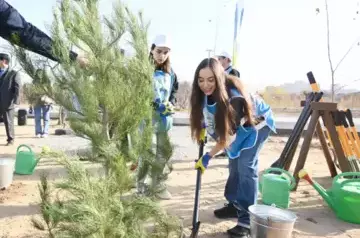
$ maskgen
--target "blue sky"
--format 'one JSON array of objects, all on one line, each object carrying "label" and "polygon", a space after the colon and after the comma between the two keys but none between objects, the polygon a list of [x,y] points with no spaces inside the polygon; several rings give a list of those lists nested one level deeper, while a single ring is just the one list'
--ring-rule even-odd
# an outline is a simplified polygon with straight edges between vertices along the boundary
[{"label": "blue sky", "polygon": [[[275,85],[298,80],[306,80],[306,73],[311,70],[324,89],[331,87],[330,73],[327,56],[326,33],[326,24],[324,0],[245,0],[245,11],[240,36],[239,68],[243,80],[253,90],[260,89],[267,85]],[[195,69],[200,61],[207,56],[207,49],[214,49],[216,26],[216,20],[218,19],[218,32],[216,40],[216,54],[223,50],[232,52],[232,46],[234,22],[235,0],[127,0],[128,5],[134,10],[143,9],[146,19],[151,21],[149,40],[153,39],[156,34],[163,33],[170,35],[173,43],[172,57],[173,67],[181,80],[192,80]],[[360,36],[360,19],[355,18],[359,0],[349,0],[343,1],[329,0],[331,32],[332,56],[335,66],[353,42]],[[7,0],[29,21],[43,30],[47,31],[46,24],[50,24],[52,20],[52,9],[57,0]],[[352,82],[360,77],[360,46],[354,48],[338,69],[336,76],[336,83],[350,86],[346,88],[360,88],[360,82]],[[108,14],[111,10],[111,0],[100,0],[101,13]],[[320,13],[316,14],[315,8],[320,8]]]}]

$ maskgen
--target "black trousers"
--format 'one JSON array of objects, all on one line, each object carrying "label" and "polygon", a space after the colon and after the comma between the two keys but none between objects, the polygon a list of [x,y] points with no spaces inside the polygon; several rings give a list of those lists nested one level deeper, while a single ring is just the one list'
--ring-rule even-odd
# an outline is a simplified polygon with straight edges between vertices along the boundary
[{"label": "black trousers", "polygon": [[8,142],[13,141],[15,137],[14,128],[14,117],[15,111],[14,109],[4,110],[3,111],[0,107],[0,114],[2,115],[5,126],[6,131],[7,139]]}]

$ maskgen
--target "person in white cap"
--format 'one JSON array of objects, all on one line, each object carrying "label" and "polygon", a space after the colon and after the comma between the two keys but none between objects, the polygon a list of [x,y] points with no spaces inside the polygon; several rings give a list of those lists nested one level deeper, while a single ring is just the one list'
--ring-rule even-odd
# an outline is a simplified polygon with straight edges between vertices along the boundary
[{"label": "person in white cap", "polygon": [[[176,101],[175,95],[178,89],[178,82],[177,77],[171,66],[170,60],[171,44],[168,36],[164,35],[157,35],[152,43],[149,57],[151,61],[155,66],[155,70],[153,75],[154,85],[154,95],[153,108],[154,106],[153,120],[156,136],[156,160],[162,164],[162,168],[160,170],[164,171],[166,162],[165,154],[164,152],[168,149],[165,147],[170,147],[168,131],[172,128],[173,122],[172,114],[174,113],[174,105]],[[162,180],[160,175],[151,175],[151,179],[152,187],[155,188],[156,195],[158,198],[168,200],[172,197],[165,184]],[[143,193],[146,186],[143,181],[138,181],[138,192]]]},{"label": "person in white cap", "polygon": [[225,51],[224,50],[221,54],[217,55],[217,57],[224,69],[227,74],[236,76],[236,77],[240,78],[240,74],[239,71],[238,71],[232,67],[231,62],[232,61],[231,58],[230,54],[229,54]]}]

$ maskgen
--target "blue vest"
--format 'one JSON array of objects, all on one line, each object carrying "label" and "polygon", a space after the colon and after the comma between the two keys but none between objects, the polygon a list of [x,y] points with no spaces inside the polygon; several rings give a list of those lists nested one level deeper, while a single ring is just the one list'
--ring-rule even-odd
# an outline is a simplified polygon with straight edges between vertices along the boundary
[{"label": "blue vest", "polygon": [[[174,82],[174,74],[172,70],[170,74],[168,74],[161,70],[156,70],[153,75],[154,102],[155,101],[157,101],[161,103],[168,101],[169,101],[170,96],[171,92]],[[166,117],[159,114],[161,113],[157,112],[154,112],[153,117],[153,122],[156,131],[161,132],[167,131],[171,129],[173,123],[173,119],[171,115]]]},{"label": "blue vest", "polygon": [[[256,126],[251,126],[245,127],[241,124],[237,126],[236,130],[235,139],[229,147],[225,149],[226,152],[229,158],[232,159],[238,158],[243,150],[249,149],[255,146],[257,139],[258,134],[258,130],[264,126],[268,126],[272,131],[276,133],[275,124],[270,106],[263,101],[259,96],[251,95],[250,99],[251,98],[253,106],[253,112],[255,117],[264,117],[265,120]],[[215,139],[217,138],[215,130],[215,123],[216,103],[212,105],[208,105],[207,101],[207,97],[205,95],[203,111],[204,118],[207,128],[207,133]],[[230,100],[235,97],[243,97],[235,88],[230,90],[231,93]]]}]

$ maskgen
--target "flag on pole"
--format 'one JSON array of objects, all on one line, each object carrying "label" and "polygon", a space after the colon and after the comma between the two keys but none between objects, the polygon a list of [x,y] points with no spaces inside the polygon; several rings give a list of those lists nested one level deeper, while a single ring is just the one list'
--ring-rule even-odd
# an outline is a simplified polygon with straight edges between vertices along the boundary
[{"label": "flag on pole", "polygon": [[233,49],[233,57],[232,62],[233,60],[233,66],[240,68],[237,66],[238,62],[237,58],[239,54],[239,42],[240,38],[239,36],[243,18],[244,12],[244,1],[246,0],[238,0],[236,6],[234,24],[234,30]]}]

